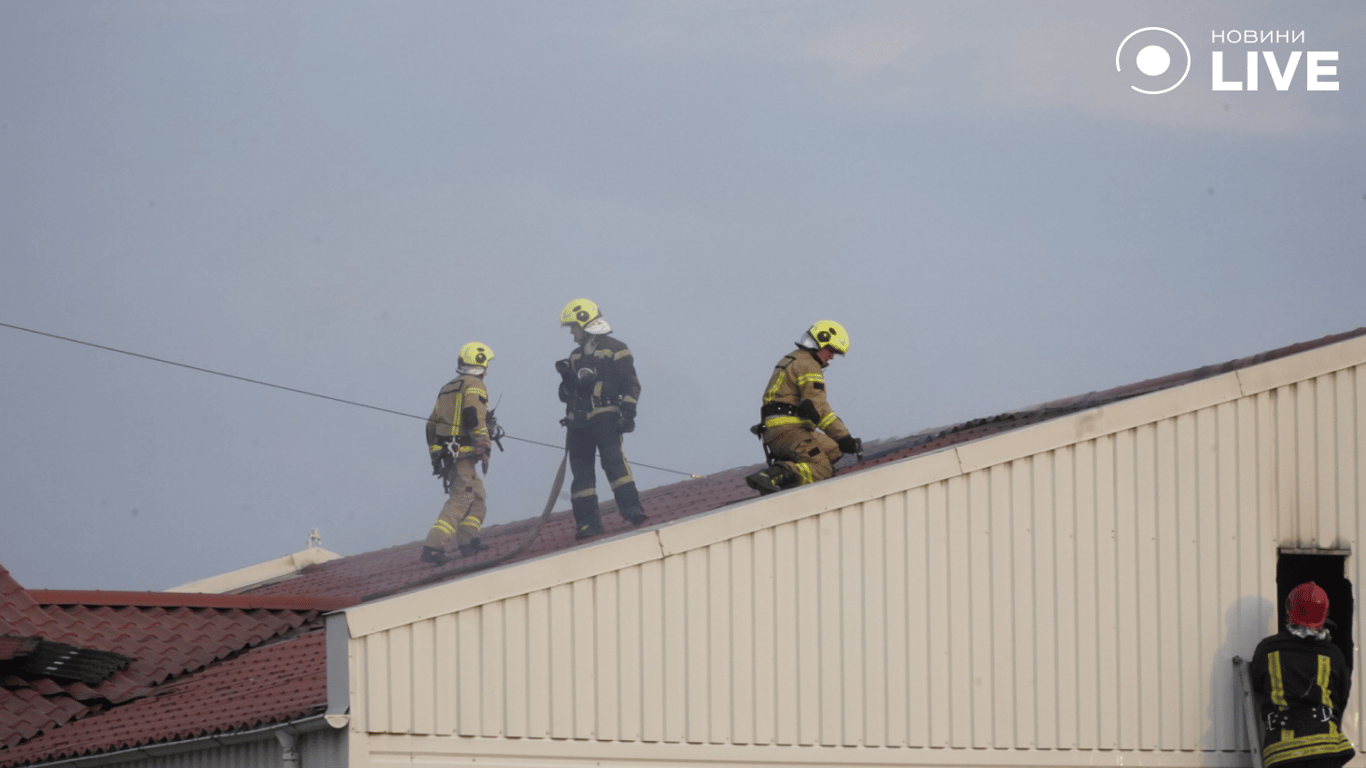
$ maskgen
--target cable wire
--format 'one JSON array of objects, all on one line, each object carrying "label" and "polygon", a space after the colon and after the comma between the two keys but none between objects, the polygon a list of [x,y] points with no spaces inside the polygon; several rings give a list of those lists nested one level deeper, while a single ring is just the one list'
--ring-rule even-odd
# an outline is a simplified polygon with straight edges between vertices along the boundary
[{"label": "cable wire", "polygon": [[[424,421],[425,417],[349,400],[236,375],[151,356],[11,324],[0,322],[0,326],[37,335],[160,363],[254,384],[327,400],[353,406]],[[644,467],[697,479],[702,479],[702,475],[631,461],[631,465]],[[508,439],[563,451],[563,447],[539,441],[508,435],[503,435]]]}]

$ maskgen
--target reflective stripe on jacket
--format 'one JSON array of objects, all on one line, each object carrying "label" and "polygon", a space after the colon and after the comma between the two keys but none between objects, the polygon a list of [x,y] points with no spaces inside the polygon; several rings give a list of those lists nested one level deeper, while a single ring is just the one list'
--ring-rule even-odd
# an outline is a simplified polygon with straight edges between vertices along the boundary
[{"label": "reflective stripe on jacket", "polygon": [[[792,413],[766,416],[762,424],[768,429],[790,426],[797,426],[807,429],[820,429],[833,439],[838,440],[851,434],[829,404],[823,374],[823,365],[812,350],[798,348],[781,359],[775,367],[763,394],[763,405],[777,403],[790,406]],[[811,404],[804,407],[806,400]]]},{"label": "reflective stripe on jacket", "polygon": [[1263,723],[1269,725],[1263,744],[1263,761],[1265,768],[1310,758],[1344,757],[1344,761],[1355,755],[1355,749],[1341,729],[1341,717],[1350,692],[1351,678],[1340,649],[1330,641],[1296,637],[1286,631],[1260,641],[1249,668]]},{"label": "reflective stripe on jacket", "polygon": [[464,374],[448,382],[440,391],[432,413],[427,422],[426,433],[428,446],[444,445],[453,439],[458,446],[458,452],[463,454],[473,452],[476,445],[489,446],[490,440],[487,425],[487,410],[488,396],[481,377],[470,374]]},{"label": "reflective stripe on jacket", "polygon": [[[573,351],[569,357],[572,378],[578,383],[573,386],[562,384],[560,388],[560,399],[566,403],[567,424],[582,425],[595,416],[606,413],[620,413],[624,409],[632,415],[638,403],[641,387],[636,372],[632,353],[626,344],[612,336],[598,335]],[[581,370],[589,372],[580,377]]]}]

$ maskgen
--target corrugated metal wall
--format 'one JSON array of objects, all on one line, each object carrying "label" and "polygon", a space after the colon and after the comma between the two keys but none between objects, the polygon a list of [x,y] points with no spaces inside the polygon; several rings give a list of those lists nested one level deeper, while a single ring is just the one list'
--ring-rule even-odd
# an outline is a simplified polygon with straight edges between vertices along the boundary
[{"label": "corrugated metal wall", "polygon": [[[1358,540],[1366,461],[1366,383],[1361,365],[995,464],[658,559],[381,631],[352,641],[354,727],[374,733],[739,745],[800,745],[1058,750],[1058,765],[1094,763],[1094,750],[1186,751],[1192,766],[1245,745],[1235,721],[1232,655],[1249,656],[1257,640],[1274,629],[1276,546],[1354,546]],[[1345,725],[1355,744],[1366,745],[1355,702]],[[1349,557],[1349,580],[1362,584],[1361,557]],[[1087,414],[1070,417],[1084,433]]]}]

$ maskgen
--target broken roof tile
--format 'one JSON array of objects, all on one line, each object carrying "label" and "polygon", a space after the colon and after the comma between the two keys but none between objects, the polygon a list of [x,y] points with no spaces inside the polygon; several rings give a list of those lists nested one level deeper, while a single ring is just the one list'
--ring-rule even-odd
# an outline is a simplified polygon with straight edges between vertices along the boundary
[{"label": "broken roof tile", "polygon": [[90,714],[152,696],[164,682],[182,679],[239,656],[257,646],[317,630],[323,612],[355,601],[290,597],[275,599],[218,595],[138,593],[27,592],[0,566],[0,614],[5,634],[24,636],[126,658],[128,663],[95,685],[53,675],[47,677],[11,670],[0,676],[0,765],[19,747],[47,734],[63,732]]}]

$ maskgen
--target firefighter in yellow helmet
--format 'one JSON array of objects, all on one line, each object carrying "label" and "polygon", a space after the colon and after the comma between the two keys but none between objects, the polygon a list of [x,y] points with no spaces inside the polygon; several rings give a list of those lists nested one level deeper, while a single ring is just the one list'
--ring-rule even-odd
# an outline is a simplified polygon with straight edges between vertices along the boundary
[{"label": "firefighter in yellow helmet", "polygon": [[427,536],[421,557],[424,562],[440,565],[448,561],[444,546],[454,536],[461,554],[468,557],[487,547],[481,543],[479,535],[486,512],[486,491],[475,468],[478,463],[487,472],[492,441],[488,416],[488,395],[484,382],[487,365],[495,358],[491,348],[479,342],[469,342],[460,349],[456,377],[441,388],[432,413],[426,423],[426,438],[434,473],[442,478],[448,497]]},{"label": "firefighter in yellow helmet", "polygon": [[562,379],[558,396],[566,405],[566,416],[562,423],[568,428],[567,445],[572,473],[571,504],[576,524],[576,538],[583,539],[603,533],[597,496],[594,460],[599,457],[621,516],[632,525],[639,526],[647,519],[640,502],[636,484],[623,452],[623,435],[634,430],[640,387],[630,349],[621,341],[609,335],[613,331],[594,302],[586,299],[576,299],[566,305],[560,315],[561,326],[568,327],[578,347],[565,359],[555,362]]},{"label": "firefighter in yellow helmet", "polygon": [[828,478],[834,475],[834,463],[844,454],[861,453],[861,441],[853,437],[828,402],[823,370],[836,355],[844,355],[849,350],[849,337],[842,325],[831,320],[822,320],[812,325],[796,343],[797,347],[777,363],[764,391],[760,413],[762,421],[751,430],[762,438],[770,466],[746,478],[747,484],[762,495]]}]

